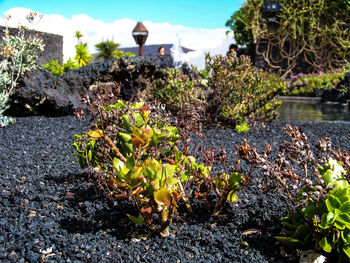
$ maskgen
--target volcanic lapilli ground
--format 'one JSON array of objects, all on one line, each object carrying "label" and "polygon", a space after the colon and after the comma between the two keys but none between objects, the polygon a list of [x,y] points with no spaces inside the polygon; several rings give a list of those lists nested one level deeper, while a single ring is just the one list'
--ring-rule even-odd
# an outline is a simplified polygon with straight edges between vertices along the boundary
[{"label": "volcanic lapilli ground", "polygon": [[[193,199],[193,215],[176,214],[171,230],[172,235],[164,239],[154,235],[146,228],[137,227],[126,217],[125,213],[136,213],[135,209],[126,201],[117,201],[111,202],[101,193],[96,192],[92,182],[79,166],[72,146],[74,134],[80,134],[87,129],[88,125],[70,116],[57,118],[35,117],[17,118],[17,122],[13,125],[0,129],[0,261],[5,262],[237,262],[292,262],[281,255],[280,245],[275,241],[274,236],[280,233],[282,227],[279,220],[286,212],[285,206],[277,194],[262,194],[256,181],[239,193],[239,202],[225,205],[220,217],[209,217],[203,203]],[[245,137],[250,144],[255,144],[261,149],[269,142],[275,151],[286,138],[282,130],[287,123],[302,127],[310,140],[310,144],[314,144],[319,137],[330,136],[335,150],[338,146],[343,150],[350,151],[350,123],[342,122],[302,122],[274,121],[251,129],[248,133],[239,134],[230,129],[210,128],[206,140],[206,144],[218,147],[222,145],[226,148],[230,160],[233,160],[232,154]],[[246,229],[256,229],[247,235]]]}]

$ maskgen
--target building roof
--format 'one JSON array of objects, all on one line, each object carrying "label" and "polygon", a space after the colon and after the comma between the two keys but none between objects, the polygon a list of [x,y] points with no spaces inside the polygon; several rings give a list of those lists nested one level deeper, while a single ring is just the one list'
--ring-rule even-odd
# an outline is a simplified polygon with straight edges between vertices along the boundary
[{"label": "building roof", "polygon": [[[143,45],[143,55],[152,54],[158,54],[158,49],[160,46],[164,47],[165,51],[165,54],[171,54],[170,50],[173,45],[174,44],[156,44],[152,45]],[[138,55],[139,51],[139,47],[137,46],[133,47],[117,48],[125,52],[131,52],[137,55]],[[195,51],[194,50],[184,47],[182,47],[183,52],[186,53],[193,51]]]}]

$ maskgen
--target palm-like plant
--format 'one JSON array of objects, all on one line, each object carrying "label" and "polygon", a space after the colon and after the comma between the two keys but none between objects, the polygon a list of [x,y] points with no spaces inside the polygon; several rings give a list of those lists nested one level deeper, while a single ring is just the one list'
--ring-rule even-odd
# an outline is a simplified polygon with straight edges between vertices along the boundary
[{"label": "palm-like plant", "polygon": [[77,38],[78,42],[79,45],[80,43],[80,38],[84,37],[83,36],[82,34],[78,29],[75,33],[74,37]]},{"label": "palm-like plant", "polygon": [[110,40],[105,40],[107,41],[103,41],[95,45],[96,49],[97,47],[98,52],[96,57],[98,58],[109,59],[115,57],[121,57],[120,52],[117,48],[119,47],[119,44],[114,42]]},{"label": "palm-like plant", "polygon": [[79,66],[79,67],[84,66],[88,63],[89,63],[92,57],[92,55],[88,53],[87,43],[81,43],[77,45],[76,46],[76,54],[74,58],[76,62]]}]

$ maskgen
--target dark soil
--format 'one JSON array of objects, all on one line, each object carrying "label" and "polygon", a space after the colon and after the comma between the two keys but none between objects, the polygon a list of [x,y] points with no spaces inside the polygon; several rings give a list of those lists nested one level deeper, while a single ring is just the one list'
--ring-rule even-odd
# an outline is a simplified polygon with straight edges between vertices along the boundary
[{"label": "dark soil", "polygon": [[[172,235],[164,240],[154,235],[146,228],[137,227],[126,217],[125,213],[135,213],[134,209],[127,201],[117,201],[111,202],[101,193],[96,192],[91,181],[78,165],[73,146],[73,134],[80,134],[88,128],[85,123],[77,121],[74,117],[47,118],[43,117],[18,118],[14,125],[0,129],[0,262],[251,262],[291,262],[281,255],[281,248],[274,238],[281,230],[279,218],[285,215],[286,207],[277,194],[263,194],[254,182],[239,194],[240,201],[225,206],[219,217],[214,218],[207,215],[205,207],[201,202],[194,202],[194,212],[192,216],[177,214],[171,229]],[[287,122],[277,121],[251,129],[248,133],[239,134],[229,129],[212,128],[206,142],[216,147],[223,145],[230,156],[245,137],[250,144],[256,144],[261,150],[268,141],[275,151],[286,138],[281,128],[287,123],[303,127],[312,144],[320,137],[327,135],[331,138],[334,148],[340,147],[344,150],[350,151],[350,123],[334,122]]]}]

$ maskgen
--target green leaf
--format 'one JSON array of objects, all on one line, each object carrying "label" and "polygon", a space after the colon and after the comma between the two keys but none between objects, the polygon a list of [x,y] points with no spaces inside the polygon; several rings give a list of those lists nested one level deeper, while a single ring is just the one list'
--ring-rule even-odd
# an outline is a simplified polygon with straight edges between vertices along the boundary
[{"label": "green leaf", "polygon": [[133,109],[140,109],[143,105],[144,107],[144,102],[136,102],[130,107]]},{"label": "green leaf", "polygon": [[152,181],[155,179],[155,171],[150,168],[151,167],[146,167],[144,171],[144,175]]},{"label": "green leaf", "polygon": [[344,222],[336,220],[333,225],[335,227],[340,230],[344,230],[346,226]]},{"label": "green leaf", "polygon": [[227,198],[228,201],[235,202],[238,200],[237,193],[235,190],[231,190],[228,195]]},{"label": "green leaf", "polygon": [[303,224],[303,225],[298,226],[293,236],[292,237],[297,239],[301,241],[303,241],[307,239],[310,234],[310,229],[307,225]]},{"label": "green leaf", "polygon": [[346,213],[347,214],[343,213],[345,214],[341,214],[337,215],[336,220],[339,222],[341,222],[347,225],[349,225],[350,228],[350,215]]},{"label": "green leaf", "polygon": [[124,114],[125,115],[121,115],[123,116],[121,117],[124,123],[124,128],[128,130],[130,129],[130,121],[128,115]]},{"label": "green leaf", "polygon": [[325,202],[328,210],[329,211],[331,212],[335,210],[333,209],[339,209],[340,205],[341,205],[340,201],[337,197],[333,195],[329,195],[326,200]]},{"label": "green leaf", "polygon": [[350,230],[348,229],[343,230],[345,231],[341,231],[341,235],[342,239],[343,240],[345,244],[349,244],[350,246]]},{"label": "green leaf", "polygon": [[289,237],[276,236],[275,238],[279,241],[285,246],[292,249],[302,248],[303,246],[303,242],[295,238]]},{"label": "green leaf", "polygon": [[243,178],[241,174],[236,172],[233,173],[232,172],[229,178],[229,188],[232,189],[240,183],[242,182]]},{"label": "green leaf", "polygon": [[156,203],[160,205],[169,207],[171,204],[172,197],[171,193],[168,189],[164,188],[162,188],[160,189],[154,193],[154,199],[156,202]]},{"label": "green leaf", "polygon": [[130,170],[130,169],[134,168],[136,163],[135,162],[135,158],[134,160],[133,156],[132,156],[128,158],[126,163],[126,167]]},{"label": "green leaf", "polygon": [[181,174],[180,181],[184,183],[188,181],[190,179],[191,173],[188,171],[186,171]]},{"label": "green leaf", "polygon": [[323,237],[319,242],[320,247],[321,247],[325,252],[330,253],[332,249],[332,247],[327,238],[325,237]]},{"label": "green leaf", "polygon": [[310,202],[309,201],[305,208],[302,209],[302,212],[306,218],[313,218],[316,214],[317,216],[317,209],[314,203]]},{"label": "green leaf", "polygon": [[124,143],[130,142],[131,140],[131,135],[129,133],[121,132],[119,134],[120,140]]},{"label": "green leaf", "polygon": [[138,225],[143,225],[144,223],[144,218],[141,213],[138,217],[132,216],[134,215],[127,214],[128,218],[133,222]]},{"label": "green leaf", "polygon": [[166,166],[166,175],[169,179],[169,177],[174,177],[175,171],[175,165],[174,165],[167,163]]},{"label": "green leaf", "polygon": [[138,127],[141,127],[144,123],[143,117],[142,117],[141,113],[137,112],[133,114],[133,117],[136,123],[137,128]]},{"label": "green leaf", "polygon": [[123,143],[121,146],[122,148],[125,152],[131,154],[129,153],[133,153],[133,146],[132,142],[128,143]]},{"label": "green leaf", "polygon": [[337,180],[339,179],[339,175],[335,172],[332,170],[329,169],[323,174],[322,179],[328,184],[333,183]]},{"label": "green leaf", "polygon": [[113,166],[115,170],[121,170],[125,168],[125,164],[116,157],[114,157],[113,162]]},{"label": "green leaf", "polygon": [[324,229],[328,228],[332,225],[335,220],[335,215],[331,212],[327,213],[326,213],[322,215],[321,220],[321,224],[320,222],[319,227],[320,227]]},{"label": "green leaf", "polygon": [[339,209],[342,213],[345,213],[350,214],[350,201],[347,201],[342,204],[341,205]]},{"label": "green leaf", "polygon": [[350,258],[350,245],[343,245],[343,250],[346,255],[348,258],[349,260]]},{"label": "green leaf", "polygon": [[340,203],[345,203],[346,201],[350,201],[350,188],[348,187],[338,187],[334,195],[342,202]]}]

